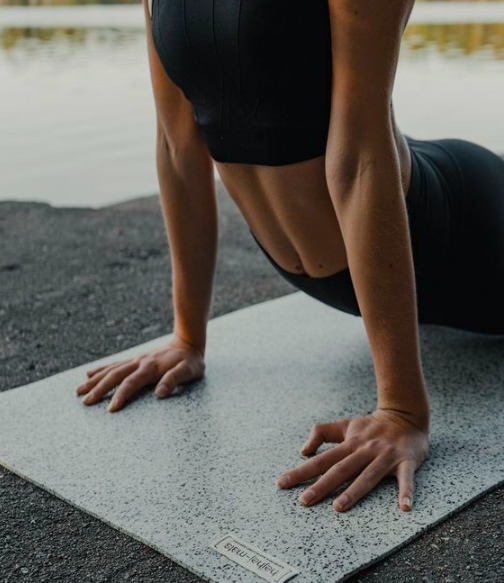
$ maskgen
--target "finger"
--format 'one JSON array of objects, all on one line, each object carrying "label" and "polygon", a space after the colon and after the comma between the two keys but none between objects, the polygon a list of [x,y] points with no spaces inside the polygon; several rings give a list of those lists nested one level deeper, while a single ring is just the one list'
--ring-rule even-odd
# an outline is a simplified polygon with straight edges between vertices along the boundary
[{"label": "finger", "polygon": [[120,361],[116,361],[114,362],[100,366],[96,368],[86,371],[87,376],[90,377],[110,367],[120,364]]},{"label": "finger", "polygon": [[345,442],[314,456],[294,469],[289,470],[280,475],[277,482],[277,488],[289,488],[323,473],[350,453],[350,449],[349,442]]},{"label": "finger", "polygon": [[86,398],[82,401],[86,405],[90,405],[94,404],[106,395],[111,390],[116,386],[128,375],[138,367],[138,363],[132,362],[124,364],[121,366],[116,367],[109,371],[105,375],[88,394]]},{"label": "finger", "polygon": [[314,484],[300,494],[300,503],[307,506],[317,503],[326,497],[329,493],[342,484],[360,473],[369,463],[371,454],[367,451],[363,449],[359,449],[347,456],[336,464],[331,466]]},{"label": "finger", "polygon": [[119,362],[117,363],[106,367],[102,370],[94,375],[82,384],[76,388],[76,394],[81,395],[89,393],[91,389],[93,389],[99,381],[105,377],[112,369],[116,368],[125,362]]},{"label": "finger", "polygon": [[390,470],[392,463],[389,456],[383,455],[379,455],[370,463],[363,470],[350,486],[333,502],[333,508],[338,511],[343,511],[348,509],[353,506],[356,502],[372,490],[383,478]]},{"label": "finger", "polygon": [[115,412],[122,408],[131,397],[138,391],[145,386],[154,382],[158,373],[158,369],[156,363],[151,363],[151,365],[139,365],[136,370],[127,376],[120,384],[116,390],[112,399],[108,407],[108,412]]},{"label": "finger", "polygon": [[412,508],[414,484],[414,476],[416,467],[414,461],[410,460],[403,460],[397,467],[396,473],[399,487],[399,505],[402,510],[408,511]]},{"label": "finger", "polygon": [[299,452],[305,455],[310,455],[316,452],[319,447],[324,443],[330,442],[334,443],[335,442],[339,443],[343,441],[349,421],[351,421],[346,418],[334,422],[315,424],[312,428],[308,439]]},{"label": "finger", "polygon": [[[106,369],[115,367],[119,365],[124,364],[125,363],[124,359],[119,361],[114,361],[108,364],[100,366],[90,370],[86,371],[87,376],[90,377],[94,376],[95,374],[100,372]],[[137,355],[136,360],[141,360],[145,355],[146,357],[147,353],[142,353],[142,354]]]},{"label": "finger", "polygon": [[171,394],[179,384],[195,380],[195,374],[190,364],[186,360],[182,360],[167,372],[166,372],[157,385],[155,389],[155,393],[158,398],[164,398]]}]

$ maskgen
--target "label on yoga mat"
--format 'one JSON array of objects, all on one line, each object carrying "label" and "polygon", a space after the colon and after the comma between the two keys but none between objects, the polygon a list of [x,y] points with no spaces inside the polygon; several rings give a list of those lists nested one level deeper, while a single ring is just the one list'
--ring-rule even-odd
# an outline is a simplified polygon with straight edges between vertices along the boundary
[{"label": "label on yoga mat", "polygon": [[232,534],[228,534],[214,542],[212,546],[222,554],[236,563],[249,570],[271,583],[284,583],[299,573],[297,570],[283,562],[268,555],[249,544],[242,541]]}]

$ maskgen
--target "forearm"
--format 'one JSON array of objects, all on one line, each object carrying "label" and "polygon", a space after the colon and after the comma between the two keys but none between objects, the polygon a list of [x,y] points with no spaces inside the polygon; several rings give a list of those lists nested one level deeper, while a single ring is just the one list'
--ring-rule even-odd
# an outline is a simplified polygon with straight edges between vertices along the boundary
[{"label": "forearm", "polygon": [[428,397],[423,374],[419,344],[415,280],[406,207],[402,188],[399,161],[391,130],[389,139],[378,147],[362,143],[355,160],[355,176],[351,179],[334,173],[328,184],[343,234],[352,279],[371,348],[378,388],[378,406],[403,411],[428,418]]},{"label": "forearm", "polygon": [[193,140],[187,148],[178,147],[176,152],[170,151],[162,137],[158,136],[156,151],[156,158],[163,215],[168,238],[172,266],[174,322],[174,332],[204,352],[206,343],[206,328],[210,309],[216,261],[218,232],[213,166],[205,148]]}]

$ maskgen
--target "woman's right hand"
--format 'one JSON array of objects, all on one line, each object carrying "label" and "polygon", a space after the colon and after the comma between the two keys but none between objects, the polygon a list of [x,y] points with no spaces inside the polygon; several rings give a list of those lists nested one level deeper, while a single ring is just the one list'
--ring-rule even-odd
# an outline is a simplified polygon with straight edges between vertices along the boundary
[{"label": "woman's right hand", "polygon": [[118,411],[137,392],[147,385],[156,384],[155,393],[158,398],[164,398],[170,395],[178,385],[194,381],[203,377],[205,369],[204,353],[176,335],[169,342],[167,347],[142,354],[136,357],[116,362],[87,371],[88,380],[76,389],[77,395],[87,395],[83,401],[84,405],[92,405],[99,401],[116,386],[118,386],[108,408],[110,412]]}]

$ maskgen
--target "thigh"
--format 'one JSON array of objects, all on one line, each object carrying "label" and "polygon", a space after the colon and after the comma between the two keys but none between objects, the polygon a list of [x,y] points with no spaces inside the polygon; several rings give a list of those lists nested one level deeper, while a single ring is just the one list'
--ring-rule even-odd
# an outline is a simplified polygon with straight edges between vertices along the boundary
[{"label": "thigh", "polygon": [[438,145],[452,155],[458,166],[463,184],[464,208],[460,230],[461,237],[453,254],[452,261],[447,267],[447,276],[446,319],[454,326],[478,332],[504,334],[504,160],[483,146],[464,140],[455,139],[437,140]]},{"label": "thigh", "polygon": [[496,154],[483,146],[465,140],[455,139],[437,140],[440,146],[445,148],[453,157],[459,168],[463,183],[464,197],[463,235],[464,251],[464,260],[468,269],[478,268],[492,276],[493,268],[504,263],[504,160]]},{"label": "thigh", "polygon": [[449,152],[435,140],[416,140],[407,136],[412,162],[411,184],[406,200],[415,273],[419,323],[446,324],[446,316],[447,274],[448,266],[453,264],[455,256],[459,255],[462,241],[465,210],[465,202],[462,177],[457,163]]}]

